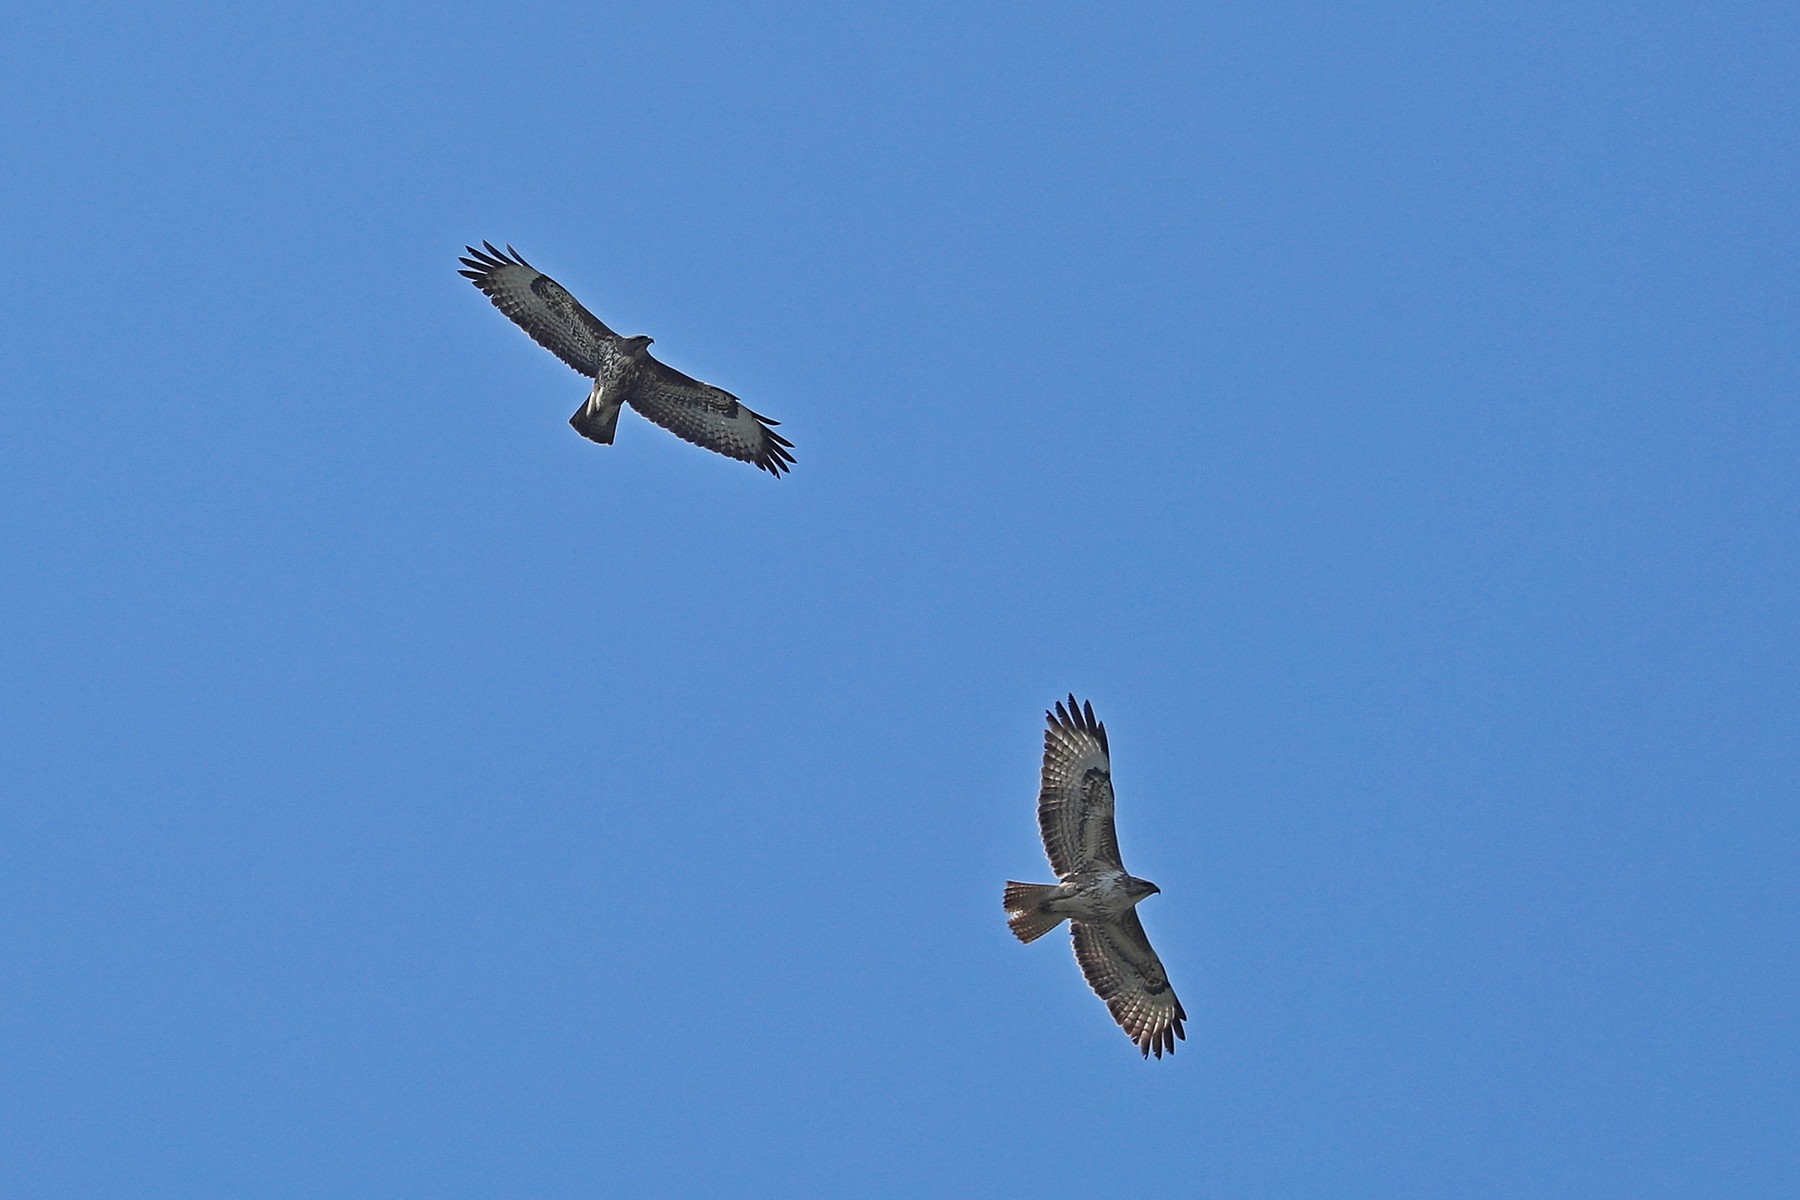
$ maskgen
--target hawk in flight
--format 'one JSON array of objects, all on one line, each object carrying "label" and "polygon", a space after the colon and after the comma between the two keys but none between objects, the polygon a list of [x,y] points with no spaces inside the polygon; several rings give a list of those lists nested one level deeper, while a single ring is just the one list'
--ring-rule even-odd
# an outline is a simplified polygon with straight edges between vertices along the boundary
[{"label": "hawk in flight", "polygon": [[484,241],[485,251],[469,247],[460,272],[530,337],[594,383],[589,396],[569,422],[584,438],[611,445],[621,405],[628,404],[649,420],[691,443],[757,466],[778,477],[792,464],[791,443],[773,430],[779,423],[746,408],[735,396],[661,363],[649,354],[650,336],[621,337],[596,318],[556,281],[532,268],[509,245],[504,253]]},{"label": "hawk in flight", "polygon": [[1069,919],[1075,956],[1087,981],[1144,1056],[1174,1054],[1176,1038],[1185,1039],[1185,1014],[1135,912],[1137,903],[1161,889],[1124,871],[1117,843],[1107,733],[1089,704],[1079,706],[1072,695],[1048,714],[1038,807],[1039,826],[1050,863],[1061,882],[1054,884],[1006,883],[1003,901],[1012,933],[1027,944]]}]

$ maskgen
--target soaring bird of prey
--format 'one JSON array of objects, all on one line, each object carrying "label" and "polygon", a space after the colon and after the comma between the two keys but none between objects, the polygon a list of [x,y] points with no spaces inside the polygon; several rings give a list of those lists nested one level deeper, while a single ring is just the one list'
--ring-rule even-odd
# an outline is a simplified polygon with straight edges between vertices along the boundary
[{"label": "soaring bird of prey", "polygon": [[1174,1052],[1176,1038],[1185,1039],[1185,1014],[1134,910],[1139,901],[1161,889],[1124,871],[1117,843],[1107,733],[1089,704],[1078,706],[1072,694],[1065,705],[1059,701],[1047,718],[1038,810],[1039,827],[1048,857],[1059,884],[1006,883],[1003,899],[1010,929],[1027,944],[1069,919],[1076,958],[1088,982],[1145,1057]]},{"label": "soaring bird of prey", "polygon": [[731,394],[663,364],[649,354],[650,336],[621,337],[596,318],[556,281],[533,268],[509,246],[504,253],[484,241],[485,251],[469,246],[460,272],[534,340],[594,383],[587,399],[569,421],[584,438],[611,445],[621,405],[628,404],[649,420],[691,443],[757,466],[778,477],[792,464],[791,443],[773,430],[779,423],[750,410]]}]

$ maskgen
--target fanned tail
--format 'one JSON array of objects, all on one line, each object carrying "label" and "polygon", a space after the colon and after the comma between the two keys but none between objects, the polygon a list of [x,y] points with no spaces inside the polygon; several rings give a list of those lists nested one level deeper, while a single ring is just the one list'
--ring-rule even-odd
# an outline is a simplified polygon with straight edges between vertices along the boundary
[{"label": "fanned tail", "polygon": [[1029,943],[1053,929],[1064,920],[1065,916],[1041,911],[1041,906],[1057,892],[1059,884],[1031,884],[1009,881],[1005,885],[1004,903],[1010,929],[1022,943]]}]

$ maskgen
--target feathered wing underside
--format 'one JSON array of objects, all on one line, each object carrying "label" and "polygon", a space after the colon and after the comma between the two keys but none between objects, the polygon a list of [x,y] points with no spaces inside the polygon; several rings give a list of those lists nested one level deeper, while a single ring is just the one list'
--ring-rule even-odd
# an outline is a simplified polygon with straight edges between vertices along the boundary
[{"label": "feathered wing underside", "polygon": [[589,312],[555,280],[531,267],[509,245],[504,253],[484,241],[485,251],[469,246],[460,274],[470,279],[498,309],[539,344],[588,378],[611,377],[630,360],[620,347],[622,339]]},{"label": "feathered wing underside", "polygon": [[1106,1004],[1113,1017],[1146,1056],[1174,1052],[1176,1039],[1186,1039],[1183,1024],[1187,1016],[1172,988],[1134,910],[1128,910],[1116,921],[1071,921],[1075,956],[1088,983]]},{"label": "feathered wing underside", "polygon": [[722,389],[700,382],[646,355],[637,379],[622,398],[647,419],[689,442],[741,461],[752,463],[778,477],[791,468],[791,443],[773,430],[779,423],[747,409],[737,398]]},{"label": "feathered wing underside", "polygon": [[747,409],[731,394],[683,374],[645,355],[634,372],[632,350],[642,351],[642,343],[621,338],[591,314],[559,283],[530,266],[510,245],[503,251],[484,241],[482,249],[468,247],[460,274],[468,278],[511,320],[541,345],[599,385],[569,422],[585,437],[604,444],[612,441],[620,402],[629,404],[648,419],[693,444],[757,466],[779,477],[791,468],[793,444],[773,430],[779,423]]},{"label": "feathered wing underside", "polygon": [[1067,876],[1094,865],[1122,868],[1116,835],[1108,743],[1104,725],[1095,719],[1091,704],[1078,706],[1072,694],[1065,705],[1060,700],[1047,717],[1038,811],[1040,829],[1052,869],[1060,876]]}]

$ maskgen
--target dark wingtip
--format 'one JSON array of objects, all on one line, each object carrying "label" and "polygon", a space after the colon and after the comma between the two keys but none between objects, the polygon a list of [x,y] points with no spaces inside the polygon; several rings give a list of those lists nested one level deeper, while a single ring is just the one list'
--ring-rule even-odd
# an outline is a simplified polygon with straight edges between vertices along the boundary
[{"label": "dark wingtip", "polygon": [[[459,262],[474,271],[475,275],[470,275],[469,271],[461,272],[471,278],[483,277],[493,272],[496,268],[506,265],[505,260],[471,246],[465,246],[466,255],[459,258]],[[491,252],[491,244],[483,242]]]},{"label": "dark wingtip", "polygon": [[[762,454],[756,461],[756,465],[778,478],[790,470],[795,458],[787,449],[792,444],[779,436],[765,430],[769,441],[765,446]],[[764,419],[758,417],[759,422]]]},{"label": "dark wingtip", "polygon": [[754,460],[756,466],[778,477],[790,470],[795,458],[790,452],[793,443],[772,429],[781,423],[743,406],[742,411],[746,413],[757,423],[765,437],[765,444],[759,457]]},{"label": "dark wingtip", "polygon": [[1065,701],[1057,701],[1054,711],[1047,711],[1046,716],[1052,723],[1070,731],[1081,731],[1091,734],[1101,743],[1103,750],[1107,748],[1106,735],[1104,725],[1095,716],[1090,702],[1079,702],[1071,692]]},{"label": "dark wingtip", "polygon": [[1105,753],[1110,754],[1105,725],[1096,718],[1090,701],[1078,702],[1072,692],[1067,698],[1065,710],[1063,702],[1057,703],[1058,722],[1066,728],[1086,732],[1096,739]]}]

